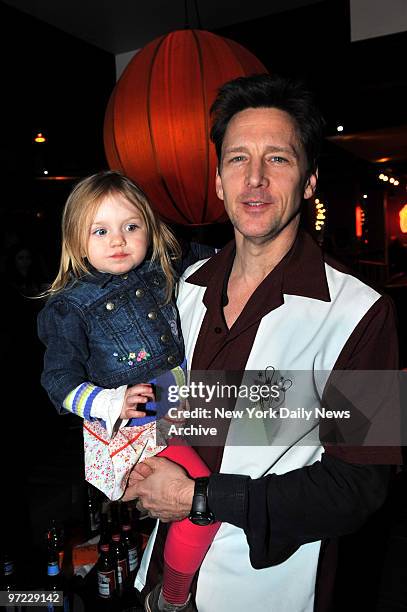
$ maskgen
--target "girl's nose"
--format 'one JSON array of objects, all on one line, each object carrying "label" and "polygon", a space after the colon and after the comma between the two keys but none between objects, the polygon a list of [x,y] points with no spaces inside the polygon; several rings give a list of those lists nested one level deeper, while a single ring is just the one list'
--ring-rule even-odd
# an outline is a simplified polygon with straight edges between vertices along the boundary
[{"label": "girl's nose", "polygon": [[126,244],[126,242],[124,234],[121,232],[117,232],[111,235],[111,244],[115,246],[122,246]]}]

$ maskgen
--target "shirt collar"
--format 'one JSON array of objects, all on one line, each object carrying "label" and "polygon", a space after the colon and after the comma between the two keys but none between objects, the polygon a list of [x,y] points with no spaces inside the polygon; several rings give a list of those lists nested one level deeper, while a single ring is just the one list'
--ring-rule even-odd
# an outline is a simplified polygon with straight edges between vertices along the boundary
[{"label": "shirt collar", "polygon": [[[324,258],[321,249],[309,234],[303,230],[300,230],[290,250],[268,276],[273,285],[283,294],[296,295],[330,302],[330,295],[325,270]],[[232,240],[218,253],[212,257],[194,273],[185,280],[189,283],[207,287],[211,282],[216,286],[223,287],[226,272],[229,276],[235,252],[235,244]]]}]

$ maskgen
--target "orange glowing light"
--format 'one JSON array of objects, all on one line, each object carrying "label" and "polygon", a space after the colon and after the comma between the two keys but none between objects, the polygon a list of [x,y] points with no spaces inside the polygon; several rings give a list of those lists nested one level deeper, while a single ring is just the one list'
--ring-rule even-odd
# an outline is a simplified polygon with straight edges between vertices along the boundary
[{"label": "orange glowing light", "polygon": [[400,228],[403,233],[407,233],[407,204],[405,204],[399,213],[400,221]]},{"label": "orange glowing light", "polygon": [[361,206],[357,205],[355,208],[355,212],[356,232],[356,237],[361,238],[363,233],[363,211]]},{"label": "orange glowing light", "polygon": [[36,177],[36,180],[45,181],[66,181],[75,180],[81,177],[77,176],[70,176],[46,175],[44,176],[40,176]]},{"label": "orange glowing light", "polygon": [[44,133],[38,132],[34,139],[35,142],[40,143],[46,142],[46,139],[43,134]]}]

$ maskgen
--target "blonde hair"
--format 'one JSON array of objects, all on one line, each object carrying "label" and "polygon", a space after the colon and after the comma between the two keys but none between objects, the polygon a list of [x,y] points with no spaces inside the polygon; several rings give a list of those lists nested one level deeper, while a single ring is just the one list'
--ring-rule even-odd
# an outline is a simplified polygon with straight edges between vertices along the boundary
[{"label": "blonde hair", "polygon": [[146,226],[151,255],[151,261],[159,263],[166,278],[166,304],[171,299],[175,282],[175,275],[172,260],[179,258],[181,254],[179,245],[172,232],[156,215],[152,209],[144,192],[132,181],[117,171],[103,171],[92,175],[80,181],[74,188],[67,199],[62,216],[62,246],[59,270],[57,276],[44,295],[52,295],[63,289],[72,280],[72,276],[79,278],[90,271],[86,250],[89,227],[103,198],[109,195],[119,194],[132,203],[141,215]]}]

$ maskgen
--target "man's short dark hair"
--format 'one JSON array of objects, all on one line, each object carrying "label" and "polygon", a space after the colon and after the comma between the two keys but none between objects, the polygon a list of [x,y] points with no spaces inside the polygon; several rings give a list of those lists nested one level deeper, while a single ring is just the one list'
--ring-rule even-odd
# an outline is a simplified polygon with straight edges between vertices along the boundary
[{"label": "man's short dark hair", "polygon": [[324,121],[314,102],[313,96],[302,81],[266,74],[240,77],[225,83],[219,90],[211,109],[213,120],[211,132],[211,139],[215,145],[219,165],[221,160],[222,145],[226,130],[229,122],[235,114],[249,108],[275,108],[287,112],[295,122],[298,134],[306,155],[308,176],[316,171],[321,145],[324,125]]}]

